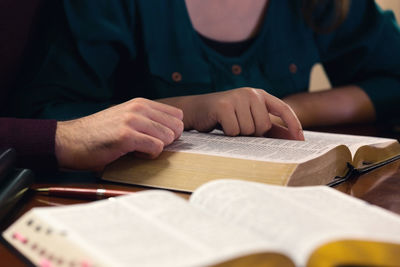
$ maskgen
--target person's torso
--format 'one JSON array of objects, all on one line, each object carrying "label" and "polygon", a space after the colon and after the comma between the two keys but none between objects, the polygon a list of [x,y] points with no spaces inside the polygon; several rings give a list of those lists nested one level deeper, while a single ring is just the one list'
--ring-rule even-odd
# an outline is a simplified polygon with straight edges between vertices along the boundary
[{"label": "person's torso", "polygon": [[215,50],[205,43],[193,27],[185,2],[181,0],[157,1],[137,0],[135,19],[136,27],[135,38],[137,54],[134,64],[128,60],[123,64],[122,77],[125,84],[127,80],[134,84],[131,97],[140,96],[156,99],[161,98],[214,92],[243,87],[261,88],[278,97],[283,97],[294,93],[308,91],[310,70],[315,63],[319,61],[318,51],[315,45],[312,31],[305,25],[296,1],[271,0],[260,24],[259,31],[249,47],[239,56],[225,56]]}]

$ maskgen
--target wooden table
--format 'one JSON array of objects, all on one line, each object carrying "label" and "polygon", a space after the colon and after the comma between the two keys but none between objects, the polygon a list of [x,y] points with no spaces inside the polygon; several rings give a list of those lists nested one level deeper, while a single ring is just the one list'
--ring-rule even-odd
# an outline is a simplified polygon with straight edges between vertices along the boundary
[{"label": "wooden table", "polygon": [[[356,179],[340,185],[337,189],[341,191],[365,200],[371,203],[400,214],[400,161],[396,161],[380,169],[375,170]],[[69,198],[53,197],[38,194],[33,191],[27,193],[24,197],[18,204],[14,211],[0,227],[1,232],[24,213],[34,207],[47,206],[54,206],[88,202],[91,200]],[[11,266],[16,267],[29,265],[17,252],[2,241],[0,244],[0,266]],[[374,126],[368,126],[357,126],[356,128],[338,127],[332,131],[336,132],[379,136],[399,138],[394,133],[384,134],[387,132],[379,130]],[[63,186],[72,186],[124,190],[134,192],[148,190],[148,188],[136,186],[115,184],[113,183],[99,182],[101,183],[78,184],[63,184]],[[35,183],[32,188],[54,186],[58,186],[61,184],[47,184]],[[180,193],[176,193],[185,198],[188,198],[190,194]]]}]

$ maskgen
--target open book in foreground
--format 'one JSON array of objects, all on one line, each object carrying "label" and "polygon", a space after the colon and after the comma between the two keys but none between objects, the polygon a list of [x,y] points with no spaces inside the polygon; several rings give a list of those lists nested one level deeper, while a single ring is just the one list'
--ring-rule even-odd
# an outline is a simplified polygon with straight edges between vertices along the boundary
[{"label": "open book in foreground", "polygon": [[158,190],[152,190],[85,204],[57,207],[34,208],[23,216],[3,233],[4,238],[31,261],[38,266],[55,266],[61,261],[64,266],[234,266],[319,266],[400,266],[400,216],[325,186],[299,187],[285,187],[235,180],[216,180],[203,185],[194,192],[188,201],[170,192]]},{"label": "open book in foreground", "polygon": [[268,138],[246,137],[225,137],[222,132],[202,133],[194,132],[184,132],[179,140],[168,146],[158,158],[154,160],[139,159],[130,153],[107,166],[102,176],[104,180],[185,191],[192,191],[205,182],[216,179],[231,178],[280,185],[298,186],[327,184],[337,176],[344,176],[348,170],[347,162],[356,167],[360,167],[382,161],[394,156],[400,154],[400,144],[394,139],[379,138],[349,135],[323,133],[304,131],[306,141],[294,141]]}]

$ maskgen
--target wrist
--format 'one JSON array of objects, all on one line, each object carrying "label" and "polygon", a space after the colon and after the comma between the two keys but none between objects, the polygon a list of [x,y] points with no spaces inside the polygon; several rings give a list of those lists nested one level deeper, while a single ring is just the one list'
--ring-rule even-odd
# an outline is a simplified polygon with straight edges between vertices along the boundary
[{"label": "wrist", "polygon": [[72,152],[73,150],[74,143],[71,139],[72,136],[69,128],[71,124],[71,121],[57,122],[57,126],[55,140],[55,154],[60,168],[64,169],[73,168],[73,159],[74,157]]},{"label": "wrist", "polygon": [[160,99],[156,100],[161,103],[176,107],[177,108],[181,109],[183,112],[183,118],[184,128],[185,130],[189,130],[193,129],[194,123],[194,115],[192,111],[197,111],[198,113],[198,110],[194,107],[198,101],[198,99],[197,99],[199,95],[192,95],[188,96],[175,97]]}]

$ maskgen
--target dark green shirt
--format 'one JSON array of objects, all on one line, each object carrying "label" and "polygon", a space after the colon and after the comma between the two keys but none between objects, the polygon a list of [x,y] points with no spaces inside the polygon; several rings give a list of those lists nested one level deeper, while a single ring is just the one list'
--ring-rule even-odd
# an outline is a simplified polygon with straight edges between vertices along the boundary
[{"label": "dark green shirt", "polygon": [[21,116],[34,116],[61,119],[77,117],[88,114],[133,97],[160,98],[207,93],[243,87],[261,88],[272,94],[281,98],[291,94],[308,91],[310,71],[314,63],[323,63],[333,87],[352,84],[359,85],[370,97],[376,109],[379,120],[400,117],[400,31],[391,12],[383,12],[372,0],[352,1],[348,17],[340,27],[328,34],[318,34],[307,26],[300,12],[301,0],[271,0],[260,31],[250,47],[240,57],[225,57],[207,46],[201,39],[192,26],[184,0],[99,0],[95,1],[69,0],[64,2],[63,11],[64,17],[60,16],[45,48],[40,63],[35,65],[33,79],[25,79],[25,83],[16,93],[15,110]]}]

